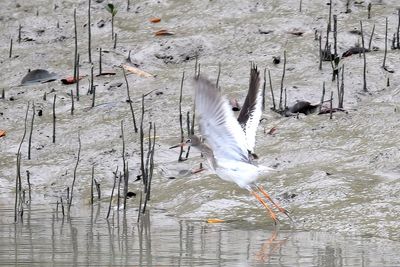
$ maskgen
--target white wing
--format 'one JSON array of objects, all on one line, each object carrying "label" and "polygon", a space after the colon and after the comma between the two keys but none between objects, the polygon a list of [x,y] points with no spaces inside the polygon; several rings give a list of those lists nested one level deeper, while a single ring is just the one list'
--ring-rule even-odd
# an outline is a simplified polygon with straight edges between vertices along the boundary
[{"label": "white wing", "polygon": [[260,89],[259,91],[260,81],[259,72],[256,66],[252,64],[249,86],[249,90],[242,108],[238,117],[238,121],[242,127],[244,132],[245,132],[247,148],[250,152],[254,152],[256,132],[262,115],[262,93]]},{"label": "white wing", "polygon": [[250,162],[244,132],[236,119],[227,101],[219,92],[212,83],[203,77],[200,77],[194,81],[195,87],[195,105],[197,113],[199,116],[200,130],[202,135],[213,151],[216,160],[221,159],[236,160],[246,162]]}]

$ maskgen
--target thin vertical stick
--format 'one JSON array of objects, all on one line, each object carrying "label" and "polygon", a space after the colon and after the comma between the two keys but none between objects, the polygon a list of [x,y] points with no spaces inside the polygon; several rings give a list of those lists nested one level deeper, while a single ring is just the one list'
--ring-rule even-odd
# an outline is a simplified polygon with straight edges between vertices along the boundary
[{"label": "thin vertical stick", "polygon": [[114,36],[114,44],[113,48],[116,49],[117,41],[117,33],[115,33]]},{"label": "thin vertical stick", "polygon": [[140,126],[140,144],[141,162],[141,167],[142,179],[144,187],[145,191],[147,187],[147,180],[144,162],[144,143],[143,145],[144,139],[143,125],[144,115],[144,95],[142,95],[141,119]]},{"label": "thin vertical stick", "polygon": [[72,204],[73,196],[74,187],[76,179],[76,175],[78,166],[80,160],[81,146],[80,132],[78,132],[78,150],[77,159],[73,173],[73,181],[72,183],[70,197],[68,205],[68,215],[70,215],[70,209]]},{"label": "thin vertical stick", "polygon": [[76,68],[76,76],[77,74],[76,83],[76,98],[78,102],[80,97],[79,90],[79,77],[80,79],[79,74],[80,76],[79,71],[80,60],[80,56],[78,53],[77,57]]},{"label": "thin vertical stick", "polygon": [[65,215],[64,205],[63,203],[63,199],[61,196],[60,199],[62,211],[63,219]]},{"label": "thin vertical stick", "polygon": [[343,108],[344,96],[344,63],[342,66],[341,84],[340,88],[339,105],[338,107],[341,108]]},{"label": "thin vertical stick", "polygon": [[369,42],[368,49],[371,50],[373,37],[375,29],[375,24],[374,22],[373,27],[370,38]]},{"label": "thin vertical stick", "polygon": [[73,90],[71,90],[71,115],[75,114],[74,113],[74,103]]},{"label": "thin vertical stick", "polygon": [[334,57],[336,58],[338,54],[337,53],[337,15],[333,15],[334,28],[333,32],[334,42]]},{"label": "thin vertical stick", "polygon": [[99,53],[99,75],[102,75],[102,49],[100,46]]},{"label": "thin vertical stick", "polygon": [[90,88],[89,93],[92,94],[93,94],[94,82],[94,66],[95,65],[91,64],[91,73],[90,84]]},{"label": "thin vertical stick", "polygon": [[286,51],[284,51],[284,59],[283,70],[281,82],[280,95],[279,106],[279,108],[282,112],[283,108],[282,105],[283,89],[284,79],[285,75],[286,63]]},{"label": "thin vertical stick", "polygon": [[264,68],[263,86],[262,91],[262,111],[265,111],[265,103],[266,91],[265,93],[266,89],[266,68]]},{"label": "thin vertical stick", "polygon": [[123,120],[121,120],[121,129],[122,147],[122,158],[123,162],[124,184],[124,211],[126,208],[126,197],[128,190],[128,181],[127,168],[126,164],[127,162],[125,156],[125,144],[124,133],[124,129]]},{"label": "thin vertical stick", "polygon": [[363,59],[364,63],[363,68],[363,91],[366,92],[367,92],[367,88],[366,73],[366,56],[365,52],[364,35],[363,30],[362,21],[360,21],[361,34],[362,40]]},{"label": "thin vertical stick", "polygon": [[32,109],[32,117],[30,131],[28,145],[28,160],[32,159],[31,158],[31,145],[32,141],[33,127],[35,116],[35,105],[33,102]]},{"label": "thin vertical stick", "polygon": [[139,222],[141,214],[141,209],[143,197],[142,196],[142,191],[140,191],[140,199],[138,211],[138,215],[137,222]]},{"label": "thin vertical stick", "polygon": [[275,102],[274,93],[272,85],[272,82],[270,70],[268,70],[269,82],[271,94],[273,106],[273,110],[276,111],[276,106]]},{"label": "thin vertical stick", "polygon": [[346,3],[346,9],[345,13],[350,13],[351,11],[350,7],[349,9],[350,1],[351,0],[347,0]]},{"label": "thin vertical stick", "polygon": [[397,34],[397,49],[400,49],[400,8],[398,11],[398,19]]},{"label": "thin vertical stick", "polygon": [[135,113],[134,113],[132,101],[130,95],[129,86],[125,70],[126,69],[122,68],[126,84],[128,100],[130,107],[134,128],[135,133],[139,132],[136,124]]},{"label": "thin vertical stick", "polygon": [[329,3],[329,13],[327,27],[327,32],[326,39],[325,50],[327,53],[329,46],[329,34],[331,30],[331,20],[332,14],[331,16],[332,12],[332,0],[330,0]]},{"label": "thin vertical stick", "polygon": [[371,19],[371,9],[372,5],[373,4],[369,3],[367,8],[368,12],[368,19]]},{"label": "thin vertical stick", "polygon": [[17,169],[16,186],[15,191],[16,189],[15,206],[15,211],[14,218],[14,222],[17,222],[18,214],[18,203],[19,195],[21,191],[21,179],[20,168],[21,152],[21,148],[26,135],[27,127],[27,120],[30,104],[28,101],[25,117],[24,124],[24,131],[23,136],[19,145],[17,153]]},{"label": "thin vertical stick", "polygon": [[3,87],[1,97],[3,99],[5,99],[5,90]]},{"label": "thin vertical stick", "polygon": [[98,180],[94,179],[95,184],[98,198],[99,201],[101,198],[101,192],[100,183],[96,181]]},{"label": "thin vertical stick", "polygon": [[11,37],[10,41],[9,56],[9,58],[12,58],[12,52],[13,44],[13,40]]},{"label": "thin vertical stick", "polygon": [[[181,139],[181,143],[185,142],[184,141],[183,121],[182,110],[182,103],[183,85],[185,77],[185,72],[183,72],[181,82],[180,90],[179,105],[179,119],[180,127]],[[180,152],[179,156],[178,161],[182,161],[183,147],[181,146]]]},{"label": "thin vertical stick", "polygon": [[120,207],[120,188],[122,177],[121,171],[118,177],[117,195],[117,211],[119,211]]},{"label": "thin vertical stick", "polygon": [[56,95],[55,93],[53,100],[53,134],[52,139],[53,143],[55,143],[56,137],[56,116],[55,109],[56,99]]},{"label": "thin vertical stick", "polygon": [[114,192],[116,184],[116,180],[118,176],[117,177],[118,169],[118,165],[117,168],[115,172],[114,173],[114,179],[113,186],[110,198],[108,211],[106,219],[108,219],[110,214],[112,202]]},{"label": "thin vertical stick", "polygon": [[129,11],[130,9],[130,0],[127,0],[127,9],[125,10]]},{"label": "thin vertical stick", "polygon": [[31,203],[31,187],[30,178],[30,174],[29,170],[26,170],[27,178],[28,187],[29,199],[29,203]]},{"label": "thin vertical stick", "polygon": [[319,70],[322,70],[323,53],[322,48],[322,38],[320,34],[319,36],[319,59],[320,57],[319,66]]},{"label": "thin vertical stick", "polygon": [[385,32],[385,47],[384,56],[383,63],[382,67],[385,68],[386,68],[386,64],[387,48],[387,42],[388,26],[388,19],[386,16]]},{"label": "thin vertical stick", "polygon": [[302,0],[300,0],[299,7],[299,12],[302,12]]},{"label": "thin vertical stick", "polygon": [[88,0],[88,57],[89,63],[92,63],[91,54],[91,0]]},{"label": "thin vertical stick", "polygon": [[92,165],[91,178],[91,200],[90,202],[93,206],[94,202],[94,187],[93,189],[94,185],[94,164]]},{"label": "thin vertical stick", "polygon": [[322,106],[324,102],[325,90],[325,82],[324,80],[322,88],[322,92],[321,101],[319,107],[319,113],[321,112]]},{"label": "thin vertical stick", "polygon": [[76,69],[77,64],[77,60],[78,54],[77,49],[78,51],[77,34],[77,30],[76,13],[76,7],[74,10],[74,42],[75,40],[74,45],[75,45],[74,50],[74,77],[76,81],[77,79],[77,67]]},{"label": "thin vertical stick", "polygon": [[[187,111],[186,121],[187,131],[188,138],[190,138],[191,134],[191,130],[190,117],[190,111]],[[187,149],[185,157],[185,159],[188,159],[190,151],[190,145]]]},{"label": "thin vertical stick", "polygon": [[221,63],[219,63],[218,66],[218,72],[216,84],[216,88],[218,89],[219,87],[219,82],[221,71]]},{"label": "thin vertical stick", "polygon": [[94,86],[92,90],[93,91],[92,98],[92,106],[91,104],[92,108],[95,106],[96,90],[96,86]]},{"label": "thin vertical stick", "polygon": [[330,119],[332,119],[333,109],[333,91],[331,91],[330,102]]},{"label": "thin vertical stick", "polygon": [[18,43],[22,42],[21,41],[21,31],[22,27],[20,23],[19,25],[18,32]]}]

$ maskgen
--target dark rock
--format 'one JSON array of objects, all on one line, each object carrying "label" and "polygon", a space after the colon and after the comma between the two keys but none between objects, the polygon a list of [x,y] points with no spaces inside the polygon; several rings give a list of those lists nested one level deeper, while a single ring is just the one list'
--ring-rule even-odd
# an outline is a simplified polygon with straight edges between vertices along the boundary
[{"label": "dark rock", "polygon": [[42,69],[35,69],[37,70],[29,71],[22,80],[21,83],[21,85],[27,85],[35,83],[44,83],[54,81],[57,79],[57,75],[55,73],[51,73],[46,70]]}]

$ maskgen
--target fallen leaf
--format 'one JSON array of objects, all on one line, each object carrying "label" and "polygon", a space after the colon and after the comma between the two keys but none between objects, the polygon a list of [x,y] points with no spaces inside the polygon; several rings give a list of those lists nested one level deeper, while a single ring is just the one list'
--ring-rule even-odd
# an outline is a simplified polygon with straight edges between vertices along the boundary
[{"label": "fallen leaf", "polygon": [[168,30],[163,29],[158,31],[156,31],[155,34],[154,32],[155,36],[165,36],[174,35],[174,33],[168,31]]},{"label": "fallen leaf", "polygon": [[291,34],[297,36],[301,36],[305,33],[301,31],[297,31],[293,30],[295,31],[289,31],[286,33]]},{"label": "fallen leaf", "polygon": [[220,219],[213,218],[211,219],[207,219],[207,223],[219,223],[226,222],[224,220]]},{"label": "fallen leaf", "polygon": [[145,77],[148,78],[153,77],[155,76],[151,74],[141,70],[135,67],[134,67],[127,65],[122,65],[123,68],[128,71],[141,77]]},{"label": "fallen leaf", "polygon": [[159,23],[161,20],[161,18],[155,17],[151,18],[148,20],[152,23]]},{"label": "fallen leaf", "polygon": [[6,131],[2,130],[0,130],[0,137],[5,137],[6,135]]},{"label": "fallen leaf", "polygon": [[[62,84],[63,84],[67,85],[76,83],[76,81],[75,77],[71,76],[61,79]],[[79,76],[79,80],[80,80],[86,76]]]}]

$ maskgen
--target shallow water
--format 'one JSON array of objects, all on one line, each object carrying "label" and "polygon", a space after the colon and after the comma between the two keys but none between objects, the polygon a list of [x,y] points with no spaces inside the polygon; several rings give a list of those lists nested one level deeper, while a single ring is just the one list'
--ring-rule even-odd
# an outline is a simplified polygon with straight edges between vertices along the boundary
[{"label": "shallow water", "polygon": [[[395,266],[400,264],[396,251],[400,251],[400,204],[398,197],[400,190],[400,154],[398,133],[400,101],[399,50],[388,50],[387,65],[397,71],[392,75],[381,68],[383,58],[385,18],[389,20],[389,45],[397,24],[398,0],[373,1],[372,18],[367,20],[366,4],[351,5],[352,13],[344,13],[346,1],[334,1],[333,13],[338,15],[338,55],[360,41],[360,37],[348,32],[358,27],[362,18],[368,41],[374,22],[376,26],[372,44],[381,50],[367,54],[368,72],[368,93],[362,92],[362,58],[357,55],[346,58],[340,63],[345,65],[345,112],[319,116],[315,115],[284,118],[268,109],[273,103],[267,94],[267,108],[257,134],[257,149],[259,163],[277,170],[259,180],[271,195],[290,211],[296,223],[296,230],[290,230],[290,221],[280,214],[281,226],[275,238],[271,221],[248,192],[219,179],[207,171],[191,175],[190,170],[197,168],[202,160],[197,152],[192,151],[188,161],[177,163],[178,151],[167,149],[179,141],[179,122],[178,105],[180,80],[185,70],[182,113],[192,112],[192,92],[190,80],[194,72],[194,55],[198,53],[202,72],[214,81],[221,63],[220,85],[225,94],[243,101],[247,88],[250,60],[270,70],[275,96],[279,94],[282,66],[272,64],[272,57],[287,51],[287,69],[284,83],[290,104],[298,100],[320,101],[322,84],[326,82],[327,95],[333,90],[336,107],[336,83],[331,81],[331,64],[325,61],[322,71],[318,71],[318,42],[314,40],[314,31],[325,32],[328,13],[326,1],[303,1],[302,13],[298,12],[298,1],[144,1],[132,3],[130,12],[124,11],[126,1],[114,1],[119,9],[115,21],[118,42],[116,51],[112,49],[109,16],[102,3],[92,2],[92,56],[96,74],[98,70],[98,48],[103,47],[103,71],[115,70],[116,76],[94,78],[97,105],[91,109],[92,95],[85,95],[89,84],[88,75],[80,83],[81,100],[75,103],[75,114],[70,116],[70,92],[76,85],[64,86],[57,82],[18,87],[28,69],[46,69],[63,77],[71,75],[73,66],[73,7],[77,7],[79,52],[81,56],[81,74],[90,75],[87,52],[86,1],[39,1],[21,3],[21,8],[9,0],[0,12],[0,21],[5,26],[0,29],[0,89],[5,88],[6,100],[0,99],[0,130],[7,130],[7,136],[0,139],[0,219],[1,223],[0,260],[10,266],[17,262],[29,265],[78,264],[131,265],[262,265],[264,261],[274,266]],[[138,231],[141,226],[136,224],[138,198],[128,201],[126,231],[123,235],[123,214],[118,228],[115,214],[109,225],[104,220],[113,183],[113,172],[118,165],[122,169],[122,145],[120,126],[122,119],[125,126],[126,156],[129,163],[131,179],[128,190],[140,194],[143,184],[132,181],[140,172],[138,135],[134,133],[125,85],[118,87],[114,83],[124,82],[120,64],[124,63],[131,49],[130,61],[142,69],[157,76],[151,79],[128,75],[134,110],[138,119],[142,94],[155,90],[145,98],[145,125],[151,121],[157,124],[157,136],[152,196],[148,209],[151,214],[142,236]],[[31,213],[27,204],[24,209],[23,222],[13,225],[13,212],[16,170],[16,154],[23,134],[25,110],[28,100],[44,113],[35,118],[32,143],[32,160],[27,160],[27,139],[22,146],[22,160],[23,188],[27,195],[26,170],[30,172],[32,187]],[[66,188],[71,187],[78,148],[78,131],[82,140],[81,160],[78,167],[71,221],[54,212],[59,197],[66,199]],[[89,204],[92,164],[102,189],[102,199],[96,202],[93,216]],[[57,93],[57,112],[56,143],[52,144],[52,102]],[[204,224],[205,218],[223,218],[229,223],[213,225]],[[153,32],[164,28],[176,34],[168,37],[154,37]],[[10,38],[14,39],[13,59],[7,58]],[[147,19],[159,15],[162,19],[161,24],[150,24]],[[22,43],[17,43],[18,24],[22,25]],[[97,24],[102,18],[107,24],[99,29]],[[294,30],[304,32],[302,36],[291,35]],[[273,135],[266,134],[272,127],[277,129]],[[259,30],[273,32],[260,35]]]},{"label": "shallow water", "polygon": [[398,242],[374,238],[366,238],[354,236],[346,236],[335,233],[281,229],[275,229],[247,223],[239,220],[221,224],[210,224],[197,220],[181,220],[175,217],[166,216],[163,212],[155,210],[147,213],[136,223],[137,216],[132,210],[127,213],[115,211],[108,221],[101,206],[96,205],[92,207],[81,207],[81,216],[63,217],[61,211],[38,209],[27,210],[24,221],[18,224],[10,223],[3,216],[13,217],[13,211],[2,209],[3,219],[0,219],[0,256],[2,265],[34,266],[150,266],[396,266],[400,264],[400,257],[398,253]]}]

